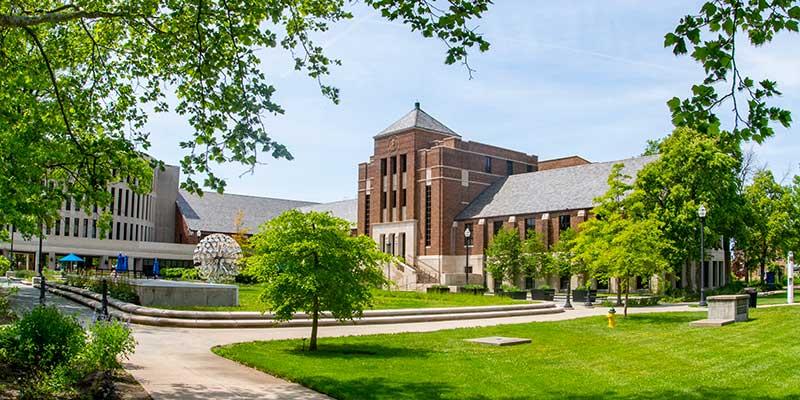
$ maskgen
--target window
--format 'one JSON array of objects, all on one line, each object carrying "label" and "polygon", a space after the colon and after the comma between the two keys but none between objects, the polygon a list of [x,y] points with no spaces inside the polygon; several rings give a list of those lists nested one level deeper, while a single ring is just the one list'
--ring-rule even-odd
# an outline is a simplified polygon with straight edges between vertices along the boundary
[{"label": "window", "polygon": [[48,237],[51,233],[51,228],[50,226],[46,226],[46,235],[48,235]]},{"label": "window", "polygon": [[365,195],[365,202],[364,206],[365,214],[365,223],[364,234],[368,236],[369,236],[370,226],[370,203],[371,197],[369,194]]},{"label": "window", "polygon": [[393,156],[391,157],[390,158],[390,162],[391,174],[393,174],[393,175],[397,173],[397,157]]},{"label": "window", "polygon": [[392,190],[390,200],[390,208],[392,208],[396,207],[397,203],[397,192],[396,190]]},{"label": "window", "polygon": [[75,237],[79,237],[79,230],[80,228],[79,223],[79,219],[77,218],[73,218],[73,236]]},{"label": "window", "polygon": [[97,220],[95,219],[92,220],[91,237],[94,238],[92,239],[97,238]]},{"label": "window", "polygon": [[432,241],[431,228],[432,217],[431,216],[431,197],[432,186],[426,186],[425,189],[425,246],[427,247],[431,246]]},{"label": "window", "polygon": [[136,212],[135,212],[137,220],[139,217],[140,219],[141,200],[141,196],[140,194],[136,194],[135,197],[136,198],[135,207]]},{"label": "window", "polygon": [[382,192],[381,194],[380,203],[380,207],[381,209],[385,209],[386,207],[387,194],[386,192]]},{"label": "window", "polygon": [[464,239],[464,243],[465,247],[468,246],[472,246],[474,242],[474,238],[473,240],[475,234],[472,223],[467,223],[466,222],[464,231],[469,230],[471,233],[471,235],[468,239],[465,235]]},{"label": "window", "polygon": [[116,193],[115,188],[112,187],[111,190],[111,197],[112,199],[110,205],[110,211],[113,216],[114,210],[114,205],[116,197],[115,196]]},{"label": "window", "polygon": [[122,189],[119,189],[117,192],[117,216],[122,215],[122,201],[123,193]]},{"label": "window", "polygon": [[401,156],[400,154],[400,172],[403,173],[407,172],[407,156],[406,154],[402,154]]},{"label": "window", "polygon": [[69,211],[71,208],[71,196],[67,196],[65,200],[65,210]]},{"label": "window", "polygon": [[503,220],[493,221],[493,235],[497,235],[503,228]]},{"label": "window", "polygon": [[559,230],[562,231],[569,229],[571,226],[571,220],[570,215],[563,215],[559,216]]},{"label": "window", "polygon": [[128,236],[128,225],[127,223],[123,223],[123,240],[127,240]]},{"label": "window", "polygon": [[121,223],[119,222],[116,223],[115,238],[117,240],[121,240]]},{"label": "window", "polygon": [[86,238],[89,237],[88,223],[88,219],[83,219],[83,233],[82,237]]},{"label": "window", "polygon": [[533,165],[528,164],[527,166],[526,164],[526,172],[531,173],[529,172],[534,172],[534,168]]},{"label": "window", "polygon": [[381,176],[386,176],[387,174],[387,159],[382,157],[380,167]]},{"label": "window", "polygon": [[485,158],[484,172],[489,173],[493,172],[492,171],[492,158],[488,156]]},{"label": "window", "polygon": [[507,160],[506,163],[507,175],[513,175],[514,173],[514,165],[513,161],[509,160]]},{"label": "window", "polygon": [[405,233],[399,233],[399,240],[398,238],[399,244],[399,251],[398,255],[404,257],[406,253],[406,246]]},{"label": "window", "polygon": [[62,221],[58,220],[56,221],[55,222],[55,227],[54,225],[55,231],[55,235],[59,236],[61,234],[60,230],[61,222]]},{"label": "window", "polygon": [[131,201],[130,190],[125,190],[125,199],[124,212],[124,216],[128,217],[129,206]]},{"label": "window", "polygon": [[386,238],[384,234],[381,234],[379,237],[379,244],[381,252],[386,252]]},{"label": "window", "polygon": [[525,221],[525,237],[526,239],[532,236],[535,236],[535,218],[526,218]]},{"label": "window", "polygon": [[387,253],[393,255],[395,255],[396,242],[395,244],[396,235],[392,233],[392,234],[389,235],[389,239],[387,242]]},{"label": "window", "polygon": [[137,241],[139,240],[139,225],[135,225],[134,228],[134,240]]},{"label": "window", "polygon": [[80,211],[80,200],[82,199],[76,198],[74,199],[75,211]]},{"label": "window", "polygon": [[407,206],[407,189],[402,189],[401,192],[400,202],[400,206],[403,207]]}]

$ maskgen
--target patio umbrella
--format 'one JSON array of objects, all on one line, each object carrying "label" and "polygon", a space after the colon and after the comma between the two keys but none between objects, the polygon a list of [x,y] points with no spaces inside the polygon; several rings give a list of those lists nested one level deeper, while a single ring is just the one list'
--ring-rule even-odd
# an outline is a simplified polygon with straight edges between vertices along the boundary
[{"label": "patio umbrella", "polygon": [[72,263],[72,269],[74,269],[74,263],[77,262],[85,262],[83,261],[85,260],[78,256],[73,253],[71,253],[66,256],[59,259],[59,262],[67,262]]},{"label": "patio umbrella", "polygon": [[121,253],[120,252],[117,258],[117,263],[115,268],[116,272],[124,272],[126,269],[126,265],[125,260],[126,262],[126,257]]},{"label": "patio umbrella", "polygon": [[153,275],[157,277],[160,273],[160,267],[159,262],[157,258],[154,259],[153,270]]}]

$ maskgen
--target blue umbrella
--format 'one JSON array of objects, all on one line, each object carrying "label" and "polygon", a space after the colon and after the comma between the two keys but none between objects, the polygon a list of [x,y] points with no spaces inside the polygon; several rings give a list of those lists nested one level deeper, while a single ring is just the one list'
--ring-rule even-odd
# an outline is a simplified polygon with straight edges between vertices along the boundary
[{"label": "blue umbrella", "polygon": [[117,259],[117,263],[115,268],[116,272],[124,272],[126,269],[126,262],[125,264],[126,259],[121,252],[118,256]]},{"label": "blue umbrella", "polygon": [[154,259],[153,270],[153,275],[157,277],[160,273],[160,269],[159,262],[157,258]]},{"label": "blue umbrella", "polygon": [[71,253],[66,256],[58,260],[61,262],[85,262],[83,261],[85,260],[78,256],[73,253]]}]

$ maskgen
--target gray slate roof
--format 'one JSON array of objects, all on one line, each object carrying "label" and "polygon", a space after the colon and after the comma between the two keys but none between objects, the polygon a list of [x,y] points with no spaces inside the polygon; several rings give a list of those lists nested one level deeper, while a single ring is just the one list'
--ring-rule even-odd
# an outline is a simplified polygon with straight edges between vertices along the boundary
[{"label": "gray slate roof", "polygon": [[459,214],[457,220],[464,220],[527,214],[592,208],[594,199],[604,194],[608,189],[607,179],[614,164],[621,163],[625,164],[622,173],[634,177],[647,164],[657,159],[657,156],[645,156],[623,160],[589,164],[514,175],[500,180],[489,187]]},{"label": "gray slate roof", "polygon": [[452,136],[461,137],[443,124],[419,108],[418,102],[414,109],[379,133],[375,138],[379,138],[400,132],[412,129],[421,129],[440,133]]},{"label": "gray slate roof", "polygon": [[315,211],[320,212],[330,212],[333,216],[347,220],[353,225],[357,225],[357,219],[358,211],[357,209],[358,203],[357,199],[349,199],[340,201],[300,207],[299,210],[303,212]]},{"label": "gray slate roof", "polygon": [[279,215],[285,211],[318,203],[302,201],[232,194],[219,194],[215,192],[205,192],[202,197],[180,190],[178,194],[177,205],[189,228],[194,231],[233,233],[235,232],[234,222],[239,211],[243,212],[243,225],[251,234],[256,232],[261,224]]}]

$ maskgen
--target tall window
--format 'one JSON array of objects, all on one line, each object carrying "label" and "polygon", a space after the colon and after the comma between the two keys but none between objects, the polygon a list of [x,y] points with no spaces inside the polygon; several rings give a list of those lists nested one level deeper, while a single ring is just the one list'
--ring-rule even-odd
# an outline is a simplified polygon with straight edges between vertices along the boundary
[{"label": "tall window", "polygon": [[83,236],[81,236],[85,238],[89,237],[88,224],[88,219],[83,219]]},{"label": "tall window", "polygon": [[121,223],[119,222],[116,223],[115,238],[117,240],[121,240]]},{"label": "tall window", "polygon": [[399,233],[399,240],[398,238],[399,244],[399,249],[398,255],[402,257],[404,257],[406,253],[406,242],[405,233]]},{"label": "tall window", "polygon": [[401,156],[400,154],[400,172],[403,173],[407,172],[407,156],[406,154],[402,154]]},{"label": "tall window", "polygon": [[397,206],[397,192],[396,190],[392,190],[390,200],[390,208],[393,208]]},{"label": "tall window", "polygon": [[123,190],[121,189],[120,188],[117,192],[117,214],[118,216],[122,215],[122,204]]},{"label": "tall window", "polygon": [[497,235],[502,229],[503,227],[503,220],[493,221],[493,235]]},{"label": "tall window", "polygon": [[485,157],[484,172],[489,173],[493,172],[492,171],[492,158],[488,156]]},{"label": "tall window", "polygon": [[115,188],[112,187],[111,190],[111,198],[112,200],[110,206],[110,211],[113,216],[114,210],[114,205],[116,197],[115,198],[116,192]]},{"label": "tall window", "polygon": [[124,212],[124,216],[128,216],[129,206],[131,202],[131,198],[130,194],[131,194],[130,190],[125,189],[125,199]]},{"label": "tall window", "polygon": [[506,163],[507,175],[513,175],[514,173],[514,165],[513,161],[509,160],[507,160]]},{"label": "tall window", "polygon": [[65,210],[69,211],[71,208],[71,196],[67,196],[65,200]]},{"label": "tall window", "polygon": [[432,221],[431,212],[431,186],[425,186],[425,247],[431,246],[432,241],[431,228],[431,219]]},{"label": "tall window", "polygon": [[381,193],[380,201],[380,205],[381,209],[385,209],[387,205],[387,194],[385,191]]},{"label": "tall window", "polygon": [[464,245],[467,246],[472,246],[474,241],[473,238],[475,234],[472,223],[466,223],[464,232],[468,229],[471,233],[470,237],[464,237]]},{"label": "tall window", "polygon": [[571,220],[570,215],[563,215],[559,216],[559,230],[562,231],[569,229],[571,226]]},{"label": "tall window", "polygon": [[364,207],[365,213],[365,226],[364,231],[365,235],[369,236],[370,226],[370,203],[371,197],[369,194],[365,195],[365,203]]},{"label": "tall window", "polygon": [[79,230],[80,228],[79,223],[79,219],[77,218],[73,218],[73,236],[75,237],[79,237]]},{"label": "tall window", "polygon": [[386,158],[382,158],[380,162],[380,168],[381,176],[386,176],[387,174],[387,160]]},{"label": "tall window", "polygon": [[403,189],[401,190],[400,205],[401,207],[405,207],[407,204],[407,189]]},{"label": "tall window", "polygon": [[397,157],[393,156],[391,157],[390,158],[390,162],[391,174],[396,174],[397,172]]},{"label": "tall window", "polygon": [[69,236],[70,234],[70,219],[71,218],[67,217],[64,220],[64,236]]},{"label": "tall window", "polygon": [[97,220],[95,219],[92,220],[91,237],[94,238],[92,239],[97,238]]},{"label": "tall window", "polygon": [[58,219],[56,222],[55,220],[55,227],[54,225],[55,231],[55,235],[59,236],[61,233],[60,229],[61,223],[60,219],[59,221]]},{"label": "tall window", "polygon": [[123,223],[123,240],[128,240],[128,225],[127,223]]},{"label": "tall window", "polygon": [[529,236],[531,236],[535,235],[535,218],[526,218],[525,221],[525,236],[526,240]]}]

